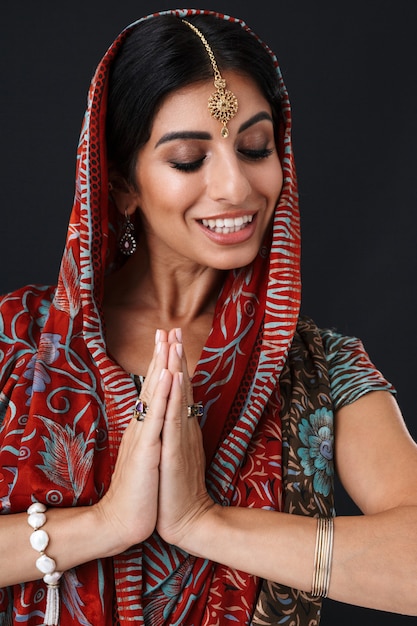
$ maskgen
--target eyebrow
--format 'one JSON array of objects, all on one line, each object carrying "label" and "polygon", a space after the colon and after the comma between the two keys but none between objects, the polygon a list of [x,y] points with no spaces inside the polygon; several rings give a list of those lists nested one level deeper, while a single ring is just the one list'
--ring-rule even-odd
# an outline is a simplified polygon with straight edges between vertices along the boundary
[{"label": "eyebrow", "polygon": [[[165,134],[157,141],[155,148],[162,144],[179,139],[191,140],[193,139],[204,140],[208,140],[212,139],[212,135],[208,132],[196,131],[173,131]],[[261,111],[253,116],[248,120],[241,124],[238,130],[238,134],[242,132],[260,121],[265,120],[273,122],[271,115],[265,111]]]},{"label": "eyebrow", "polygon": [[261,111],[253,116],[248,120],[246,122],[242,123],[238,130],[238,134],[242,132],[251,126],[263,120],[267,120],[273,123],[273,120],[271,115],[266,111]]},{"label": "eyebrow", "polygon": [[210,133],[197,131],[176,131],[164,134],[158,141],[155,146],[155,148],[164,143],[178,139],[198,139],[209,140],[212,138]]}]

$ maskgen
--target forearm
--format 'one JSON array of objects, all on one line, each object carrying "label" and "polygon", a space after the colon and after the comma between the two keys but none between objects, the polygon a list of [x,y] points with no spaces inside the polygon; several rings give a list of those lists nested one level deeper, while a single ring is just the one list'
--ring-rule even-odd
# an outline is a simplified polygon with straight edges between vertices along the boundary
[{"label": "forearm", "polygon": [[345,517],[337,518],[335,528],[335,540],[331,587],[330,594],[333,599],[371,608],[417,616],[417,506],[402,506],[378,513],[361,517]]},{"label": "forearm", "polygon": [[[48,533],[50,541],[45,551],[47,555],[54,559],[58,570],[63,571],[97,558],[108,556],[122,550],[110,528],[102,521],[95,506],[60,509],[48,509],[46,514],[47,520],[42,529]],[[35,561],[40,554],[31,547],[29,538],[33,530],[28,523],[26,513],[15,514],[0,516],[0,587],[41,578],[43,574],[36,568]]]},{"label": "forearm", "polygon": [[[398,613],[417,614],[417,506],[399,508],[369,516],[343,517],[335,519],[333,560],[329,596],[339,601]],[[315,519],[261,510],[216,506],[201,518],[194,531],[187,534],[181,547],[193,554],[302,590],[311,591],[317,524]]]}]

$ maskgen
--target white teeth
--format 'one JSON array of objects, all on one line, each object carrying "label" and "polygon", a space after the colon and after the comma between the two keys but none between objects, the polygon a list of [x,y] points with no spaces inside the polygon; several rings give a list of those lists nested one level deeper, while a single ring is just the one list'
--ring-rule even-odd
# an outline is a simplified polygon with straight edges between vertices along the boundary
[{"label": "white teeth", "polygon": [[227,234],[239,231],[240,230],[253,220],[253,215],[244,215],[246,216],[235,217],[237,218],[213,219],[201,219],[203,225],[213,231],[217,233]]}]

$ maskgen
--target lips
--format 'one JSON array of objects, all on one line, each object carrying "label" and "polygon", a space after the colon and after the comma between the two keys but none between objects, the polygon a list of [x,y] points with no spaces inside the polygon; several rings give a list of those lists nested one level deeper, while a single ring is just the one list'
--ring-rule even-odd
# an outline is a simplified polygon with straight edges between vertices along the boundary
[{"label": "lips", "polygon": [[253,215],[242,215],[244,216],[234,217],[210,219],[202,219],[201,222],[205,228],[214,233],[227,235],[226,234],[239,232],[245,228],[253,221],[254,217]]}]

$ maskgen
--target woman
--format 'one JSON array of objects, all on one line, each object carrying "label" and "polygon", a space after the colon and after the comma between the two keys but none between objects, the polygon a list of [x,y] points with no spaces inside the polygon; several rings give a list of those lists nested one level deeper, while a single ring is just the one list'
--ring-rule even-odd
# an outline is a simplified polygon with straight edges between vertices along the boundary
[{"label": "woman", "polygon": [[[76,196],[57,287],[27,287],[2,297],[1,493],[2,623],[56,623],[67,624],[225,624],[319,623],[321,597],[416,615],[417,452],[395,404],[392,387],[371,364],[359,341],[321,330],[300,314],[298,193],[291,148],[289,102],[274,55],[239,21],[209,12],[186,10],[153,15],[127,28],[107,51],[92,81],[78,155]],[[333,414],[336,418],[335,458],[340,479],[366,515],[333,520]],[[370,453],[365,445],[371,436],[375,445]]]}]

